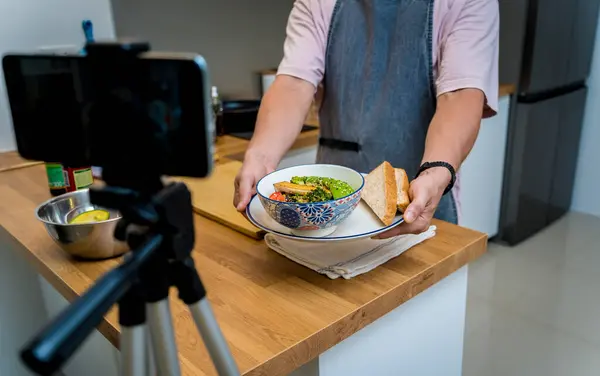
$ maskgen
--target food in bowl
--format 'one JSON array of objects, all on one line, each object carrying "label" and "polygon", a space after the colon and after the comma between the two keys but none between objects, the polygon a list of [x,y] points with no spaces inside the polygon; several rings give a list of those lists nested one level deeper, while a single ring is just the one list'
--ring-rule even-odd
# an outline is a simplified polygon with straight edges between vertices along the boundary
[{"label": "food in bowl", "polygon": [[[127,243],[113,238],[117,222],[120,220],[121,216],[118,212],[111,209],[97,207],[90,202],[89,190],[85,189],[67,193],[44,202],[36,209],[35,214],[38,220],[42,222],[51,238],[66,252],[72,256],[79,258],[96,260],[120,256],[129,250]],[[108,218],[101,220],[95,219],[105,217],[108,213]]]},{"label": "food in bowl", "polygon": [[306,203],[311,203],[322,202],[339,199],[352,194],[355,190],[346,182],[341,180],[328,177],[308,176],[300,177],[296,176],[287,181],[279,182],[274,184],[275,191],[270,197],[272,200],[285,202]]},{"label": "food in bowl", "polygon": [[288,228],[291,232],[300,236],[311,237],[324,237],[334,232],[339,224],[347,219],[360,202],[362,190],[365,182],[363,175],[356,171],[346,167],[334,165],[316,164],[290,167],[278,170],[266,176],[258,182],[256,190],[260,201],[268,215],[278,224]]},{"label": "food in bowl", "polygon": [[79,214],[75,217],[69,221],[69,224],[80,224],[98,222],[105,221],[110,218],[110,214],[108,211],[100,209],[96,209],[94,210],[90,210]]}]

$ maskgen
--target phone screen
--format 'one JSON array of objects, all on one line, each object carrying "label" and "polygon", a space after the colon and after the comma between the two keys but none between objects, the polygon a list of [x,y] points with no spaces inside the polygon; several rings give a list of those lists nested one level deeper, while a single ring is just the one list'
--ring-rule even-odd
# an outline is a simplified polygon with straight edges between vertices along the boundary
[{"label": "phone screen", "polygon": [[170,58],[141,58],[126,64],[116,61],[92,61],[84,56],[22,55],[4,56],[3,63],[7,90],[19,153],[25,158],[74,164],[150,170],[169,175],[202,177],[207,175],[212,164],[212,129],[206,69],[202,59],[197,56]]}]

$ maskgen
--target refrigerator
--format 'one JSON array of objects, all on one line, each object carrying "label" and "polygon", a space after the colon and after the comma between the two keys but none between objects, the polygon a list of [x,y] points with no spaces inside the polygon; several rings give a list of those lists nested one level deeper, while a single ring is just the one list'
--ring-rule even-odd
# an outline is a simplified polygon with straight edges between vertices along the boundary
[{"label": "refrigerator", "polygon": [[500,74],[502,82],[517,82],[517,92],[512,98],[509,122],[499,232],[497,239],[510,245],[515,245],[535,234],[563,216],[570,208],[587,92],[586,81],[590,72],[598,17],[599,0],[499,0],[501,21],[500,52]]}]

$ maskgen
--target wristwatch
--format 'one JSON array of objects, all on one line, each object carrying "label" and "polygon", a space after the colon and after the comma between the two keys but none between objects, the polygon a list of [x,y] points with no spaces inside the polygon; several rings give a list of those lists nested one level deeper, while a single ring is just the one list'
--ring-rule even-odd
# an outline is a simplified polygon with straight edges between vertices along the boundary
[{"label": "wristwatch", "polygon": [[446,162],[440,161],[436,161],[432,162],[427,162],[423,163],[416,174],[415,179],[423,172],[429,169],[437,167],[442,167],[447,168],[451,175],[451,180],[445,190],[443,194],[444,195],[451,191],[454,186],[456,179],[456,173],[454,167],[450,164]]}]

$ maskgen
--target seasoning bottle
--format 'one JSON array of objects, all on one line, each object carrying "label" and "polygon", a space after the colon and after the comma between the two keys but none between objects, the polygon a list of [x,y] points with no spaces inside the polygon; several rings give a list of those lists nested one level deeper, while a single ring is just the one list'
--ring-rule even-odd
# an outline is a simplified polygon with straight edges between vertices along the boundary
[{"label": "seasoning bottle", "polygon": [[87,188],[92,185],[94,180],[91,166],[76,167],[70,166],[64,166],[63,168],[65,175],[65,183],[67,192],[72,192],[78,190]]},{"label": "seasoning bottle", "polygon": [[217,87],[213,86],[211,92],[211,98],[214,122],[215,142],[217,137],[224,135],[223,122],[223,107],[221,99],[218,93]]},{"label": "seasoning bottle", "polygon": [[53,162],[46,162],[45,165],[50,193],[53,197],[58,196],[67,192],[67,185],[65,179],[65,173],[62,164]]}]

